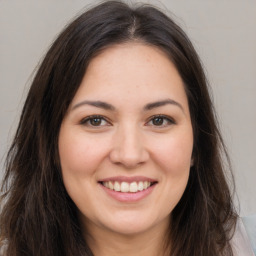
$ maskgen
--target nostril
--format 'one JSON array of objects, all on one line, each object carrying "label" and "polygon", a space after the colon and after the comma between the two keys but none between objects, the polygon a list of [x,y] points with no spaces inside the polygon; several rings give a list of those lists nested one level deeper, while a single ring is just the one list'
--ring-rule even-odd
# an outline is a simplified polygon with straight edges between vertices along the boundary
[{"label": "nostril", "polygon": [[115,164],[122,165],[126,167],[127,168],[133,168],[146,162],[148,158],[148,154],[143,148],[135,150],[132,150],[128,148],[123,148],[121,149],[113,149],[109,156],[112,163],[113,162]]}]

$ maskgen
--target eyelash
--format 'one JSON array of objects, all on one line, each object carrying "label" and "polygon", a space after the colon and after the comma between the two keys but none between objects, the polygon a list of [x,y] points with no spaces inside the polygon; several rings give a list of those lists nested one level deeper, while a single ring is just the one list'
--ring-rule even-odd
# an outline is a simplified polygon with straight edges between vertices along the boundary
[{"label": "eyelash", "polygon": [[[151,116],[146,123],[147,126],[154,126],[160,128],[166,127],[170,125],[176,124],[176,122],[171,118],[165,115],[153,115],[155,116]],[[106,122],[107,126],[110,126],[111,124],[104,116],[98,115],[91,115],[81,120],[80,123],[82,125],[90,127],[101,127],[102,125],[102,121]],[[161,119],[162,123],[160,121],[160,125],[152,124],[149,123],[154,121],[154,119]],[[100,121],[100,124],[98,125],[93,125],[92,123],[94,120],[95,122],[97,118],[98,120],[96,121]],[[163,126],[163,122],[167,122],[164,124]],[[104,124],[103,126],[105,126]]]},{"label": "eyelash", "polygon": [[[99,127],[101,126],[101,122],[104,121],[107,123],[107,127],[108,125],[109,127],[110,123],[104,116],[98,115],[92,115],[90,116],[89,116],[81,120],[80,123],[82,125],[92,127]],[[93,125],[91,122],[96,119],[99,119],[100,121],[100,125]]]},{"label": "eyelash", "polygon": [[173,118],[169,117],[165,115],[155,115],[151,117],[150,118],[147,122],[148,125],[151,121],[152,123],[154,119],[162,119],[162,122],[166,122],[166,124],[162,125],[164,124],[156,125],[152,124],[152,126],[158,127],[160,128],[167,127],[167,126],[176,124],[176,123]]}]

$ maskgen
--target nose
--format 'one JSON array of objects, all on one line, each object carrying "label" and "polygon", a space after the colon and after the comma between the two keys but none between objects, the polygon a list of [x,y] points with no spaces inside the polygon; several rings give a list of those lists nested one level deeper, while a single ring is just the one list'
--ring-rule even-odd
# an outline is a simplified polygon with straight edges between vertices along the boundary
[{"label": "nose", "polygon": [[112,147],[110,154],[110,159],[113,163],[118,164],[130,169],[142,164],[146,162],[149,158],[149,154],[146,148],[144,143],[143,138],[140,133],[136,127],[120,127],[115,134],[113,138],[113,142]]}]

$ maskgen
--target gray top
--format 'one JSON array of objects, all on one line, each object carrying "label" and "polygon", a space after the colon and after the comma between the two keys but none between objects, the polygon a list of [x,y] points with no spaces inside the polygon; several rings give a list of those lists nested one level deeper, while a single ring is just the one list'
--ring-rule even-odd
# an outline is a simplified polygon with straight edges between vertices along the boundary
[{"label": "gray top", "polygon": [[236,230],[234,235],[231,241],[232,249],[233,247],[234,256],[255,256],[256,254],[254,254],[251,242],[247,232],[245,226],[243,222],[243,219],[239,218],[237,224]]}]

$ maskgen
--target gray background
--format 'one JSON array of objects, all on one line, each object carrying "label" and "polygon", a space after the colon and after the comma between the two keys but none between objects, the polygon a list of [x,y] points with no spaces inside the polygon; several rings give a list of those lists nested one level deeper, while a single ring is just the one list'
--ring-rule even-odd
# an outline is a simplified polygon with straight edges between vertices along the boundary
[{"label": "gray background", "polygon": [[[213,89],[213,95],[222,130],[233,164],[238,196],[240,203],[242,216],[256,214],[256,87],[256,0],[165,0],[160,1],[143,1],[165,7],[174,14],[174,18],[189,35],[202,59],[208,78]],[[0,161],[0,179],[3,172],[3,160],[16,128],[22,106],[33,75],[33,71],[52,41],[69,20],[87,6],[99,1],[65,0],[0,0]]]}]

